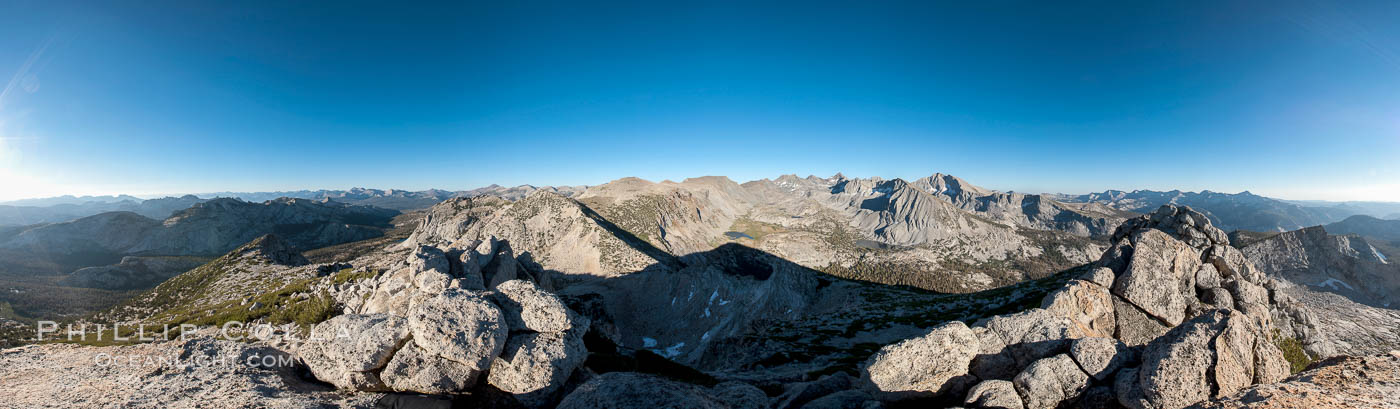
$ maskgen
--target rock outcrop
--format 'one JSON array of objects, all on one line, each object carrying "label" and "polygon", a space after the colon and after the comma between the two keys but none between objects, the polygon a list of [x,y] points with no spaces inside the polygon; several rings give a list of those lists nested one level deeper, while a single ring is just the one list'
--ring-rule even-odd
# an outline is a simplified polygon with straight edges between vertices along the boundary
[{"label": "rock outcrop", "polygon": [[[1277,286],[1228,243],[1228,237],[1198,212],[1166,205],[1154,213],[1124,222],[1111,237],[1115,245],[1078,279],[1070,280],[1044,298],[1040,308],[982,319],[969,328],[957,321],[934,328],[927,335],[884,347],[864,366],[862,379],[873,388],[873,396],[890,401],[910,398],[906,391],[917,390],[930,398],[951,392],[964,393],[954,386],[976,383],[959,401],[974,407],[1054,408],[1083,403],[1089,406],[1121,405],[1135,409],[1175,409],[1228,395],[1252,385],[1277,382],[1287,375],[1288,364],[1274,341],[1274,315],[1291,301],[1274,293]],[[914,352],[937,349],[937,354]],[[1006,389],[1008,380],[1016,400]]]},{"label": "rock outcrop", "polygon": [[1195,409],[1289,408],[1326,409],[1361,408],[1400,408],[1400,350],[1378,355],[1350,357],[1336,357],[1316,363],[1306,370],[1277,383],[1256,385],[1233,393],[1220,399],[1193,405]]},{"label": "rock outcrop", "polygon": [[[297,350],[317,378],[342,388],[367,391],[397,391],[436,394],[463,393],[483,382],[514,397],[519,403],[532,408],[549,407],[559,401],[561,389],[582,364],[588,353],[582,338],[589,328],[589,320],[568,309],[560,298],[529,280],[516,279],[516,258],[505,241],[493,241],[485,245],[473,241],[467,248],[440,249],[424,245],[413,249],[394,271],[356,284],[358,289],[338,293],[351,314],[339,316],[315,327],[312,337]],[[345,332],[354,336],[334,337]]]}]

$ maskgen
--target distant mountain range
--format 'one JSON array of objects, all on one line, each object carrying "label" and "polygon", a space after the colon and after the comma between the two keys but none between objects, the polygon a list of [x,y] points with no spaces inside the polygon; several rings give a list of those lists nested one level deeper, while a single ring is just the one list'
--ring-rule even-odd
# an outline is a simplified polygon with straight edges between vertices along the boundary
[{"label": "distant mountain range", "polygon": [[[105,271],[88,270],[89,273],[113,274],[115,270],[147,270],[156,264],[189,267],[184,263],[171,263],[170,257],[214,257],[225,253],[264,234],[274,233],[286,239],[290,246],[301,251],[377,237],[387,230],[399,211],[330,201],[284,198],[258,203],[253,203],[231,198],[220,198],[195,204],[163,220],[152,219],[136,213],[122,211],[102,213],[65,222],[0,230],[0,275],[33,274],[63,274],[85,267],[114,265]],[[110,282],[121,280],[105,279],[95,281]],[[138,256],[146,259],[131,259],[126,256]]]},{"label": "distant mountain range", "polygon": [[68,196],[0,202],[0,226],[21,226],[63,222],[101,213],[118,211],[131,212],[153,219],[162,220],[181,210],[213,198],[236,198],[250,202],[262,202],[286,197],[318,201],[328,199],[348,204],[370,206],[401,211],[425,209],[449,198],[491,195],[517,200],[537,190],[551,191],[569,197],[585,190],[584,186],[539,187],[528,185],[506,187],[494,185],[465,191],[428,190],[416,191],[355,188],[347,190],[311,190],[268,192],[218,192],[143,200],[129,195],[111,196]]},{"label": "distant mountain range", "polygon": [[[1102,234],[1113,225],[1088,226],[1083,220],[1053,219],[1066,210],[1124,217],[1124,212],[1147,213],[1165,204],[1187,205],[1206,214],[1215,225],[1227,231],[1242,230],[1269,232],[1288,231],[1340,221],[1356,214],[1400,221],[1400,203],[1351,201],[1343,202],[1285,200],[1256,195],[1247,191],[1239,193],[1134,190],[1130,191],[1111,190],[1081,195],[1005,193],[973,186],[951,175],[936,175],[908,182],[951,203],[960,209],[980,212],[1002,221],[1019,220],[1022,216],[1040,221],[1042,225],[1026,227],[1047,227],[1051,224],[1080,225],[1087,229],[1073,232],[1081,235]],[[65,221],[109,211],[128,211],[161,220],[174,212],[211,198],[232,197],[255,203],[284,197],[317,200],[328,199],[349,204],[372,206],[402,211],[425,209],[450,198],[492,195],[514,201],[540,190],[554,192],[566,197],[574,197],[588,190],[587,186],[542,186],[524,185],[508,187],[493,184],[482,188],[457,191],[434,189],[415,191],[391,189],[308,190],[265,192],[217,192],[144,200],[131,196],[68,196],[0,202],[0,226],[27,225]],[[789,175],[777,179],[790,183],[801,178]]]},{"label": "distant mountain range", "polygon": [[[73,196],[45,199],[36,199],[5,203],[30,203],[18,205],[0,205],[0,226],[20,226],[62,222],[106,212],[132,212],[148,218],[161,220],[171,216],[174,212],[186,209],[205,200],[192,195],[145,200],[125,195],[118,197],[109,196],[74,198],[75,199],[94,199],[83,202],[75,202],[67,199]],[[122,200],[106,200],[119,198]]]},{"label": "distant mountain range", "polygon": [[493,184],[482,188],[460,191],[451,191],[435,189],[416,191],[389,189],[385,190],[377,189],[355,188],[347,190],[311,190],[268,192],[221,192],[198,194],[202,197],[234,197],[249,201],[264,201],[284,197],[318,200],[328,199],[351,204],[373,206],[402,211],[409,210],[425,209],[444,200],[455,197],[472,197],[484,195],[493,195],[512,200],[517,200],[537,190],[543,190],[559,193],[565,196],[572,196],[586,189],[586,186],[539,187],[531,185],[508,187]]},{"label": "distant mountain range", "polygon": [[1288,231],[1340,221],[1350,216],[1361,214],[1378,217],[1400,210],[1400,203],[1362,202],[1289,201],[1259,196],[1247,191],[1234,194],[1205,191],[1199,192],[1135,190],[1130,192],[1111,190],[1104,192],[1073,196],[1067,195],[1058,196],[1061,200],[1083,203],[1097,203],[1121,210],[1144,213],[1166,204],[1186,205],[1204,213],[1210,218],[1213,224],[1225,230],[1244,230],[1266,232],[1277,232]]}]

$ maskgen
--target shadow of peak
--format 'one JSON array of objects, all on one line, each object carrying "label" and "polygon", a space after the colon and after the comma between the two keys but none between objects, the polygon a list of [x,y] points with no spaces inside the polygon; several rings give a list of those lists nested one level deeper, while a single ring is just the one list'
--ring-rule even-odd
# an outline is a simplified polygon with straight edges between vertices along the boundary
[{"label": "shadow of peak", "polygon": [[716,267],[728,275],[749,277],[761,281],[767,281],[776,271],[807,271],[815,274],[817,272],[775,255],[761,250],[735,243],[727,243],[708,251],[693,253],[682,258],[687,265],[706,265]]},{"label": "shadow of peak", "polygon": [[[684,263],[674,255],[653,245],[630,232],[613,223],[585,204],[576,200],[568,199],[577,205],[584,215],[595,222],[595,223],[630,247],[655,260],[660,264],[668,268],[677,269],[684,267]],[[647,269],[652,269],[651,265]]]}]

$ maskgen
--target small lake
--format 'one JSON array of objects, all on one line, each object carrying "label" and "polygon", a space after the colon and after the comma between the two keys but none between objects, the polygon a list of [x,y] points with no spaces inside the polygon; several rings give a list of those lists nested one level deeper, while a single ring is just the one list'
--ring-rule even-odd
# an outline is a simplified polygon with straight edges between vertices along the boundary
[{"label": "small lake", "polygon": [[895,247],[885,243],[871,240],[859,239],[854,241],[854,245],[859,248],[871,249],[875,249],[879,250],[888,249]]},{"label": "small lake", "polygon": [[729,231],[724,233],[728,238],[732,239],[736,239],[745,238],[752,239],[754,238],[742,232],[733,231]]}]

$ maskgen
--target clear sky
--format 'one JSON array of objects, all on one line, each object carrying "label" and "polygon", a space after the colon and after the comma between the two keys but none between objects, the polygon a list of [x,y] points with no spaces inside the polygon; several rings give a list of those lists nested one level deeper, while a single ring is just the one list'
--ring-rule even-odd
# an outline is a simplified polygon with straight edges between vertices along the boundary
[{"label": "clear sky", "polygon": [[853,2],[849,4],[720,2],[681,7],[672,2],[562,4],[526,1],[457,2],[443,7],[408,7],[398,2],[202,1],[0,2],[0,200],[64,194],[135,194],[365,187],[465,189],[490,184],[595,184],[630,175],[655,180],[719,174],[741,181],[789,173],[916,178],[943,171],[998,190],[1079,193],[1116,189],[1250,191],[1286,199],[1400,200],[1400,2],[1285,1],[1246,2],[1184,1],[1120,7],[1125,2]]}]

